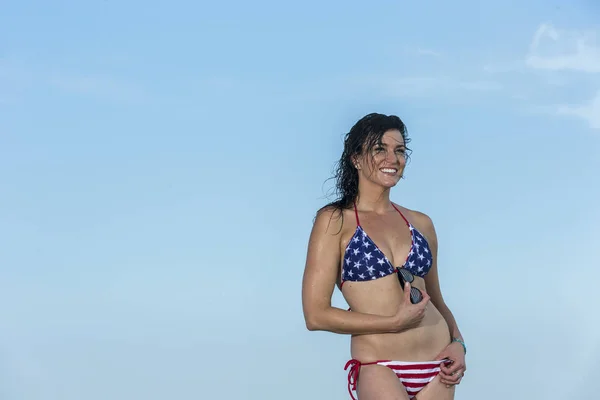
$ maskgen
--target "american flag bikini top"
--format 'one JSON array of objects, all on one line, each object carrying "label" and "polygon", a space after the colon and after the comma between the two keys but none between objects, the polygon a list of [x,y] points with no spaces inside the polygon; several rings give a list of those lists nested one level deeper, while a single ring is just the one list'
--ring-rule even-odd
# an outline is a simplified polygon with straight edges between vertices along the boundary
[{"label": "american flag bikini top", "polygon": [[[385,255],[363,229],[360,224],[356,205],[354,205],[357,224],[356,230],[345,249],[344,259],[342,265],[342,285],[345,280],[353,281],[365,281],[377,279],[394,273],[396,269]],[[423,277],[428,273],[431,268],[433,258],[427,241],[423,235],[408,221],[396,206],[392,204],[405,221],[411,233],[412,242],[410,251],[404,264],[397,268],[404,268],[410,271],[415,276]]]}]

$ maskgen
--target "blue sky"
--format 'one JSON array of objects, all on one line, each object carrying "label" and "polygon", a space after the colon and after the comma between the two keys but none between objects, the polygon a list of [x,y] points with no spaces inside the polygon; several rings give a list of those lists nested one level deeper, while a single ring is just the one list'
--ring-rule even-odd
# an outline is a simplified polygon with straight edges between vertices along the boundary
[{"label": "blue sky", "polygon": [[[348,399],[343,365],[349,356],[349,337],[305,330],[300,301],[300,288],[308,237],[316,209],[325,203],[332,168],[341,151],[341,137],[362,115],[374,111],[399,115],[408,126],[413,154],[404,180],[392,191],[392,200],[431,215],[439,235],[441,286],[469,347],[467,376],[456,392],[459,400],[592,398],[600,362],[599,290],[600,194],[600,5],[591,1],[471,2],[341,2],[284,4],[272,1],[207,3],[203,2],[102,1],[4,2],[0,9],[0,316],[0,396],[3,400],[198,399]],[[336,290],[333,304],[344,307],[344,300]]]}]

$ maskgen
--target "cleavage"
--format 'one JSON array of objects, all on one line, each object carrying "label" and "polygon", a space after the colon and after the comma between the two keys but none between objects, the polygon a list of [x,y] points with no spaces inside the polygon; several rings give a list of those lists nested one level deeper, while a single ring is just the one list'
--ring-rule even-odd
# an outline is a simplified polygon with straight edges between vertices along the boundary
[{"label": "cleavage", "polygon": [[403,219],[397,224],[386,223],[382,221],[370,221],[365,219],[361,224],[363,230],[386,257],[394,267],[401,267],[407,259],[412,246],[412,238],[411,231]]}]

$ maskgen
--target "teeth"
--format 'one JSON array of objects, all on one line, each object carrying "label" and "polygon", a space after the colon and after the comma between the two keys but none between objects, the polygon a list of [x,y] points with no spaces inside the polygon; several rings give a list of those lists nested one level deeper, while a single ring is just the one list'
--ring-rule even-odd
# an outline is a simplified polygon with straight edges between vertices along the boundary
[{"label": "teeth", "polygon": [[381,169],[382,172],[387,173],[395,173],[398,171],[394,169],[383,168],[385,169]]}]

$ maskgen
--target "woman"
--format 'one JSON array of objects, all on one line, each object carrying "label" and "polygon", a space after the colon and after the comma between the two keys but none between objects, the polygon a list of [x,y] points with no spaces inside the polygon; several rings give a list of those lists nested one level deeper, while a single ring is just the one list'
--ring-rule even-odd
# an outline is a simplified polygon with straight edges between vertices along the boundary
[{"label": "woman", "polygon": [[[353,400],[355,391],[360,400],[396,400],[400,399],[437,400],[454,400],[454,388],[461,380],[466,369],[465,362],[466,347],[453,315],[444,302],[439,286],[437,264],[437,237],[432,221],[423,213],[404,208],[390,201],[390,190],[402,177],[406,163],[408,139],[404,123],[396,116],[369,114],[357,122],[346,136],[343,153],[339,162],[336,176],[339,199],[318,211],[310,237],[302,289],[303,308],[307,329],[351,335],[351,359],[345,367],[348,371],[348,389]],[[331,297],[336,284],[351,308],[345,311],[331,306]]]}]

